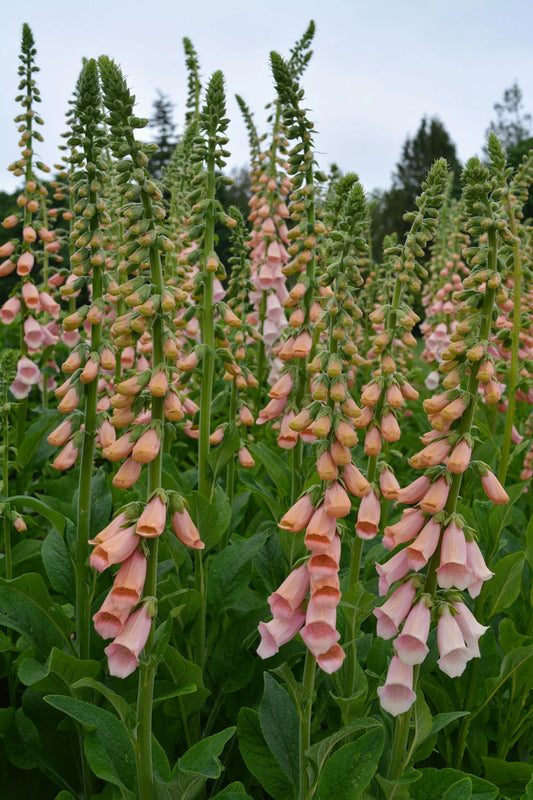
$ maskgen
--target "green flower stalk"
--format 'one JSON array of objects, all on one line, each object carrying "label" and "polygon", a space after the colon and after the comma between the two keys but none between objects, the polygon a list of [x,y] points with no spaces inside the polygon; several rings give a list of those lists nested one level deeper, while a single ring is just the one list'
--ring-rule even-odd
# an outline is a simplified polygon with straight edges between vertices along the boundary
[{"label": "green flower stalk", "polygon": [[208,461],[211,427],[211,407],[215,361],[215,333],[213,291],[213,277],[224,278],[225,272],[215,252],[215,221],[228,224],[228,219],[215,197],[217,182],[229,180],[216,175],[216,169],[222,169],[229,152],[224,149],[228,140],[225,134],[229,121],[226,117],[224,82],[222,73],[218,71],[213,74],[207,88],[205,102],[200,118],[200,133],[196,140],[196,148],[191,160],[196,163],[203,162],[206,170],[198,175],[197,185],[199,198],[193,209],[194,215],[189,233],[190,240],[200,241],[200,272],[195,283],[196,299],[201,300],[198,310],[203,350],[200,404],[198,466],[198,484],[200,493],[208,498],[210,493],[210,483]]},{"label": "green flower stalk", "polygon": [[[292,348],[285,343],[285,353],[281,350],[280,355],[285,361],[295,356],[299,361],[296,384],[295,407],[301,410],[308,387],[307,367],[308,359],[312,354],[312,340],[310,310],[317,289],[315,275],[317,244],[316,235],[324,230],[324,225],[317,226],[316,207],[316,183],[325,181],[323,173],[317,169],[313,151],[313,123],[309,121],[301,104],[304,94],[288,65],[279,54],[271,52],[271,65],[282,110],[285,133],[289,140],[297,140],[289,154],[289,171],[292,188],[290,211],[292,220],[298,225],[290,231],[290,238],[294,240],[288,250],[293,259],[283,270],[286,275],[304,271],[300,282],[303,292],[296,302],[302,310],[298,336],[290,338]],[[293,451],[292,488],[292,502],[299,496],[302,483],[303,440],[299,436]]]},{"label": "green flower stalk", "polygon": [[[520,362],[519,357],[520,337],[523,322],[527,324],[526,319],[522,319],[523,272],[522,253],[522,242],[520,237],[519,218],[522,206],[528,198],[526,189],[533,181],[533,153],[526,158],[514,177],[510,168],[506,168],[505,155],[495,134],[490,134],[488,148],[492,161],[493,169],[505,190],[504,199],[508,219],[509,229],[513,238],[510,243],[512,250],[512,316],[513,326],[510,335],[510,359],[508,375],[508,387],[507,406],[498,475],[500,483],[505,485],[509,465],[518,387]],[[493,551],[498,547],[496,542]]]},{"label": "green flower stalk", "polygon": [[[509,228],[500,213],[501,190],[497,179],[475,159],[470,159],[464,171],[464,203],[467,216],[466,229],[471,237],[480,237],[480,244],[464,251],[471,270],[457,298],[457,325],[448,346],[442,353],[441,371],[454,380],[445,382],[448,391],[423,401],[433,429],[423,437],[424,448],[408,460],[413,468],[426,470],[424,475],[397,493],[397,502],[418,505],[404,511],[400,521],[385,528],[384,545],[391,550],[404,543],[409,545],[398,552],[384,565],[379,565],[380,594],[385,594],[397,580],[403,581],[375,613],[378,620],[378,635],[390,639],[397,633],[400,623],[406,619],[402,632],[394,642],[395,651],[384,686],[378,689],[382,706],[397,718],[388,776],[393,781],[398,780],[407,766],[410,707],[414,701],[419,668],[428,650],[425,642],[429,629],[432,607],[438,619],[439,668],[453,678],[463,673],[469,659],[479,654],[478,639],[486,629],[480,625],[464,603],[459,593],[467,588],[472,598],[480,594],[483,583],[491,577],[474,536],[456,510],[464,474],[469,465],[472,451],[472,434],[480,379],[486,385],[490,377],[484,359],[490,339],[494,305],[501,279],[497,254],[498,238],[509,239]],[[504,503],[509,499],[495,477],[484,465],[478,465],[484,490],[494,503]],[[404,687],[402,701],[393,691],[399,684]],[[412,570],[418,572],[428,564],[426,577],[410,574]]]},{"label": "green flower stalk", "polygon": [[[236,95],[249,135],[251,159],[250,171],[252,194],[249,204],[252,209],[248,219],[253,222],[254,232],[251,245],[253,280],[258,292],[254,295],[258,318],[260,336],[257,366],[257,378],[256,413],[261,408],[264,397],[264,375],[267,364],[267,349],[273,345],[283,332],[285,317],[279,305],[286,295],[285,283],[282,272],[291,257],[285,248],[288,244],[286,219],[290,216],[285,202],[292,183],[286,174],[288,142],[285,138],[282,120],[282,106],[279,98],[272,103],[267,104],[266,109],[274,108],[267,119],[272,125],[270,146],[261,152],[261,142],[266,139],[266,134],[259,137],[251,112],[242,99]],[[316,29],[312,20],[306,31],[292,49],[286,65],[295,80],[301,77],[312,55],[310,47]]]},{"label": "green flower stalk", "polygon": [[[98,70],[96,61],[92,59],[84,66],[79,82],[73,134],[68,143],[81,149],[70,159],[77,169],[73,176],[77,199],[75,208],[80,217],[75,232],[77,249],[71,259],[76,277],[91,280],[92,294],[92,308],[103,311],[103,257],[100,227],[110,222],[102,197],[106,176],[106,164],[102,157],[106,141],[103,126]],[[91,530],[91,483],[97,422],[98,382],[100,352],[102,343],[102,320],[99,312],[91,326],[90,339],[85,350],[80,379],[83,384],[84,406],[83,412],[84,424],[81,448],[81,461],[78,492],[76,568],[76,624],[78,652],[81,658],[88,659],[90,652],[90,608],[91,594],[88,567],[88,546]]]},{"label": "green flower stalk", "polygon": [[[2,320],[10,324],[15,316],[20,320],[20,350],[22,358],[27,362],[28,354],[40,351],[48,336],[34,317],[47,306],[58,310],[58,306],[49,294],[47,284],[39,292],[31,275],[36,262],[44,260],[38,246],[43,245],[48,253],[60,248],[53,232],[48,231],[39,215],[47,190],[37,173],[50,171],[49,167],[36,159],[35,144],[44,140],[37,126],[44,124],[42,119],[36,112],[36,106],[42,100],[34,76],[39,69],[35,62],[36,49],[32,32],[28,25],[23,24],[19,71],[19,89],[22,93],[15,97],[24,110],[15,118],[20,136],[21,158],[10,165],[9,169],[15,176],[24,178],[24,188],[17,198],[18,213],[9,216],[2,223],[4,228],[10,229],[22,222],[22,236],[3,244],[0,255],[9,257],[0,264],[0,276],[10,275],[14,270],[21,279],[20,297],[11,300],[18,305],[18,312],[8,321]],[[31,388],[31,382],[25,383],[17,381],[13,388],[13,393],[20,401],[17,410],[17,445],[21,444],[24,439],[28,406],[27,398]],[[49,280],[46,267],[42,277]],[[37,367],[34,371],[36,383],[39,372]]]},{"label": "green flower stalk", "polygon": [[[255,462],[246,447],[247,437],[240,432],[247,430],[253,423],[253,417],[247,398],[241,395],[257,386],[257,381],[248,368],[247,363],[256,347],[249,344],[256,343],[261,334],[246,320],[251,307],[249,298],[253,285],[250,279],[251,264],[247,254],[247,242],[248,236],[244,220],[238,207],[232,206],[227,210],[236,223],[231,232],[231,256],[228,263],[231,270],[224,308],[218,308],[226,324],[225,331],[230,351],[225,362],[226,373],[224,378],[230,385],[230,396],[228,416],[228,428],[230,432],[237,423],[240,436],[240,445],[238,451],[238,461],[243,468],[251,468]],[[234,494],[236,456],[232,455],[228,463],[226,485],[228,498],[231,504]],[[225,534],[223,547],[226,539]]]},{"label": "green flower stalk", "polygon": [[[120,189],[127,204],[123,211],[130,224],[130,232],[137,223],[139,233],[128,239],[127,254],[129,269],[133,271],[146,260],[149,265],[149,280],[150,298],[149,316],[152,347],[152,369],[158,373],[165,369],[164,342],[164,310],[161,301],[163,294],[163,278],[160,252],[167,247],[168,240],[160,232],[159,220],[164,219],[165,213],[161,207],[162,193],[150,177],[146,168],[153,148],[136,140],[134,130],[145,126],[148,121],[137,118],[133,113],[134,100],[118,67],[108,58],[103,56],[99,61],[103,93],[112,139],[111,145],[114,155],[121,159],[115,167],[120,174]],[[148,536],[144,541],[147,563],[143,595],[147,601],[136,613],[143,636],[146,659],[140,666],[137,712],[136,749],[139,796],[142,800],[153,800],[154,794],[152,759],[152,707],[156,665],[152,656],[155,634],[155,599],[157,595],[157,570],[158,536],[163,530],[166,506],[161,497],[162,463],[162,449],[159,445],[148,463],[148,503],[137,524],[137,535]],[[151,427],[158,437],[162,434],[164,422],[164,396],[158,391],[151,397]]]},{"label": "green flower stalk", "polygon": [[2,492],[1,512],[3,528],[3,549],[5,560],[5,574],[7,581],[12,579],[12,553],[11,534],[12,524],[17,525],[18,515],[12,520],[10,506],[8,501],[9,495],[9,479],[10,417],[11,405],[8,401],[8,390],[14,379],[17,371],[17,352],[12,350],[6,350],[0,358],[0,400],[2,411]]}]

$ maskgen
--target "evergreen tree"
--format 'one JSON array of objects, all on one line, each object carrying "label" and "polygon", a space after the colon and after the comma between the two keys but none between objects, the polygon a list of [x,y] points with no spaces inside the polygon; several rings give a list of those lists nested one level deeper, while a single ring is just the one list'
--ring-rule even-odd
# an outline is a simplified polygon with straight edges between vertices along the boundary
[{"label": "evergreen tree", "polygon": [[372,197],[372,233],[374,252],[379,257],[384,236],[395,232],[402,236],[408,229],[410,224],[404,221],[403,215],[413,209],[415,199],[420,190],[420,184],[425,178],[434,161],[441,157],[445,158],[454,176],[452,196],[460,196],[460,176],[462,167],[458,159],[455,146],[441,121],[437,118],[428,119],[424,116],[416,133],[413,138],[407,138],[402,148],[401,157],[392,175],[392,185],[389,190],[382,192],[375,192]]},{"label": "evergreen tree", "polygon": [[490,133],[496,133],[506,151],[516,147],[522,141],[531,137],[531,125],[532,119],[531,114],[522,112],[523,106],[521,89],[516,81],[503,93],[503,102],[494,104],[497,120],[491,121],[486,133],[487,138]]},{"label": "evergreen tree", "polygon": [[169,160],[177,143],[176,126],[173,120],[173,111],[174,105],[168,96],[157,90],[158,96],[153,103],[154,112],[149,123],[150,127],[157,129],[157,135],[153,141],[158,145],[158,151],[151,157],[149,167],[150,171],[155,178],[161,179],[163,169]]}]

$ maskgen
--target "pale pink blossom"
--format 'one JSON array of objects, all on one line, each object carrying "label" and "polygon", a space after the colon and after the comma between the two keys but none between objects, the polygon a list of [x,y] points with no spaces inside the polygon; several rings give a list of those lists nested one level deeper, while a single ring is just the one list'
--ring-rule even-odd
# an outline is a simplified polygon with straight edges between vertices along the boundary
[{"label": "pale pink blossom", "polygon": [[363,539],[370,539],[376,536],[378,531],[380,518],[380,503],[379,499],[374,491],[369,491],[362,499],[358,511],[358,515],[355,529],[359,537]]},{"label": "pale pink blossom", "polygon": [[0,310],[0,319],[2,323],[6,325],[10,325],[13,321],[20,310],[20,301],[17,296],[13,296],[6,301]]},{"label": "pale pink blossom", "polygon": [[431,618],[431,612],[425,600],[421,599],[411,610],[407,617],[403,626],[401,634],[395,640],[393,646],[403,663],[412,665],[421,664],[424,660],[429,651],[426,643],[429,634]]},{"label": "pale pink blossom", "polygon": [[178,538],[184,545],[193,549],[204,549],[205,543],[201,541],[199,531],[185,508],[181,511],[175,511],[171,522],[173,531]]},{"label": "pale pink blossom", "polygon": [[266,623],[260,622],[258,628],[261,635],[261,641],[257,651],[258,655],[263,659],[268,658],[274,655],[279,651],[279,647],[291,640],[298,632],[302,627],[305,621],[305,615],[302,611],[298,609],[288,619],[276,618]]},{"label": "pale pink blossom", "polygon": [[112,643],[105,648],[105,652],[108,657],[109,668],[110,674],[123,679],[133,673],[140,663],[138,657],[145,645],[151,630],[152,620],[148,614],[147,604],[143,604],[138,610],[131,614],[126,622],[122,631]]},{"label": "pale pink blossom", "polygon": [[459,527],[456,522],[451,522],[444,531],[442,539],[440,565],[437,571],[437,577],[438,585],[442,588],[449,589],[453,587],[463,590],[473,581],[473,575],[467,563],[467,550],[464,532]]},{"label": "pale pink blossom", "polygon": [[301,531],[307,526],[315,510],[308,493],[302,497],[287,511],[277,526],[294,533]]},{"label": "pale pink blossom", "polygon": [[486,494],[491,501],[496,504],[501,504],[509,502],[509,497],[505,490],[496,476],[488,469],[487,474],[481,476],[481,483]]},{"label": "pale pink blossom", "polygon": [[444,509],[447,501],[450,489],[450,485],[444,477],[441,477],[434,481],[419,503],[421,509],[431,514],[435,514]]},{"label": "pale pink blossom", "polygon": [[135,532],[135,526],[131,525],[130,527],[114,530],[113,534],[107,536],[99,541],[93,540],[96,545],[90,557],[90,566],[101,572],[111,565],[121,563],[128,558],[138,545],[140,539]]},{"label": "pale pink blossom", "polygon": [[480,637],[487,631],[489,626],[484,626],[480,624],[467,606],[461,602],[456,602],[452,604],[457,612],[455,619],[460,629],[469,652],[470,658],[476,657],[480,657],[479,644]]},{"label": "pale pink blossom", "polygon": [[326,514],[332,517],[339,518],[348,515],[351,509],[351,503],[348,494],[342,485],[338,481],[334,481],[325,491],[324,505]]},{"label": "pale pink blossom", "polygon": [[438,546],[440,536],[441,526],[431,517],[416,538],[405,550],[409,568],[418,571],[426,565]]},{"label": "pale pink blossom", "polygon": [[384,686],[378,687],[377,692],[380,699],[380,703],[383,709],[394,716],[404,713],[412,706],[416,699],[416,695],[413,689],[413,666],[403,663],[396,654],[391,660],[388,670],[386,681]]},{"label": "pale pink blossom", "polygon": [[330,578],[336,575],[339,569],[341,550],[341,539],[336,533],[329,547],[326,551],[313,553],[308,563],[308,568],[312,582]]},{"label": "pale pink blossom", "polygon": [[147,566],[147,560],[141,549],[137,548],[122,564],[114,579],[113,586],[110,594],[116,607],[121,608],[127,608],[129,612],[140,600],[146,576]]},{"label": "pale pink blossom", "polygon": [[400,580],[406,576],[410,569],[408,562],[406,550],[404,549],[392,556],[388,561],[383,564],[376,564],[376,569],[379,575],[379,595],[383,596],[387,594],[390,588],[396,581]]},{"label": "pale pink blossom", "polygon": [[336,609],[316,604],[311,600],[308,605],[305,620],[305,625],[301,631],[301,635],[304,642],[315,658],[324,653],[338,641],[340,637],[340,633],[336,630]]},{"label": "pale pink blossom", "polygon": [[99,611],[94,614],[92,618],[96,632],[104,639],[114,638],[120,634],[135,602],[131,604],[118,606],[115,602],[110,592],[105,599]]},{"label": "pale pink blossom", "polygon": [[161,535],[165,527],[166,519],[166,506],[159,496],[155,495],[147,504],[137,522],[136,528],[136,532],[139,536],[151,538]]},{"label": "pale pink blossom", "polygon": [[310,579],[307,564],[304,563],[292,571],[278,589],[268,597],[268,602],[270,606],[271,612],[274,618],[287,619],[300,607],[306,595],[309,588]]},{"label": "pale pink blossom", "polygon": [[327,674],[331,674],[339,670],[345,658],[345,653],[339,644],[335,643],[325,652],[320,654],[317,659],[318,666]]},{"label": "pale pink blossom", "polygon": [[401,519],[397,523],[385,527],[384,531],[383,544],[387,549],[392,550],[399,544],[411,541],[422,528],[426,518],[420,509],[414,509],[410,508],[403,511]]},{"label": "pale pink blossom", "polygon": [[437,662],[441,670],[452,678],[460,676],[463,672],[470,657],[462,633],[458,624],[451,612],[448,606],[444,606],[438,622],[437,631],[437,640],[440,657]]},{"label": "pale pink blossom", "polygon": [[308,550],[315,552],[325,552],[330,546],[336,531],[336,519],[326,513],[325,505],[321,504],[316,510],[310,520],[307,526],[304,542]]},{"label": "pale pink blossom", "polygon": [[427,475],[421,475],[421,476],[408,485],[398,491],[398,503],[417,503],[423,498],[430,486],[431,482]]},{"label": "pale pink blossom", "polygon": [[480,593],[483,582],[488,580],[495,574],[488,569],[477,542],[474,540],[466,543],[466,558],[467,566],[473,578],[468,586],[468,590],[471,597],[477,597]]},{"label": "pale pink blossom", "polygon": [[384,639],[389,639],[397,634],[401,623],[406,617],[410,610],[415,597],[415,588],[412,580],[408,580],[407,582],[401,585],[395,590],[381,607],[375,608],[373,612],[377,620],[377,635]]}]

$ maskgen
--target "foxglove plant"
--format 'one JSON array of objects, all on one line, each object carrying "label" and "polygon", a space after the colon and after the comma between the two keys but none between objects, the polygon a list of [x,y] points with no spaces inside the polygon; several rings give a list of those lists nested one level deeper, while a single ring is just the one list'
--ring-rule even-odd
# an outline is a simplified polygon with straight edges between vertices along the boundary
[{"label": "foxglove plant", "polygon": [[[358,441],[352,423],[353,415],[359,412],[347,391],[349,371],[355,355],[352,335],[354,323],[362,314],[355,301],[352,288],[362,284],[356,257],[365,252],[366,244],[360,235],[366,224],[364,195],[360,185],[352,175],[339,182],[338,195],[342,211],[338,216],[329,266],[320,280],[321,287],[331,289],[324,299],[316,325],[327,332],[327,339],[307,369],[312,375],[312,403],[288,424],[297,432],[309,427],[316,441],[316,461],[319,483],[301,497],[284,516],[279,524],[281,528],[296,533],[305,528],[304,543],[310,554],[309,560],[295,568],[275,593],[268,598],[274,619],[259,626],[262,639],[257,653],[264,658],[269,657],[299,631],[308,649],[304,669],[300,733],[300,798],[308,794],[307,753],[310,743],[312,703],[316,660],[321,669],[330,674],[341,668],[345,654],[338,642],[340,636],[336,622],[336,609],[341,597],[339,579],[341,544],[339,520],[350,512],[351,503],[347,490],[359,496],[369,489],[352,462],[350,450]],[[290,384],[290,373],[286,372],[272,389],[282,392],[283,382]],[[304,612],[302,604],[309,590],[310,599]]]},{"label": "foxglove plant", "polygon": [[[405,624],[394,644],[396,655],[391,663],[385,686],[379,692],[382,706],[398,718],[388,776],[396,781],[403,772],[409,725],[409,709],[415,698],[418,667],[428,652],[426,643],[432,607],[436,613],[440,669],[451,677],[461,675],[470,659],[479,656],[478,639],[486,628],[478,624],[458,593],[467,589],[473,598],[480,593],[483,582],[491,577],[473,533],[457,511],[463,476],[470,464],[473,444],[472,435],[480,381],[490,379],[484,368],[491,330],[493,308],[500,279],[497,255],[498,239],[509,239],[509,229],[499,210],[500,189],[496,178],[475,159],[470,159],[464,171],[464,202],[468,216],[467,231],[473,237],[488,233],[486,242],[468,249],[465,253],[470,269],[466,288],[460,294],[456,313],[458,324],[440,368],[448,377],[454,371],[458,378],[447,391],[423,402],[433,429],[421,439],[426,446],[408,460],[412,468],[425,470],[424,475],[398,493],[398,502],[417,506],[404,511],[400,521],[385,528],[384,545],[391,550],[406,544],[384,565],[377,567],[380,578],[380,594],[384,595],[398,581],[402,581],[382,607],[375,611],[378,621],[378,634],[388,639],[394,637],[405,619]],[[478,464],[484,490],[495,504],[507,502],[508,497],[495,477],[485,465]],[[425,580],[417,573],[427,565]],[[408,665],[400,669],[399,662]]]},{"label": "foxglove plant", "polygon": [[[307,363],[312,351],[311,319],[310,312],[317,286],[315,276],[317,236],[324,231],[324,226],[316,221],[315,196],[316,182],[325,180],[323,173],[317,169],[313,151],[313,124],[307,117],[301,105],[304,94],[288,65],[277,53],[271,52],[271,63],[282,110],[285,133],[289,141],[298,140],[289,153],[289,173],[291,177],[290,213],[293,222],[298,223],[291,231],[291,244],[288,251],[293,258],[284,268],[284,274],[298,274],[298,279],[284,305],[291,308],[294,315],[294,322],[291,326],[294,330],[284,342],[277,354],[286,363],[296,358],[298,366],[294,382],[295,387],[294,408],[301,411],[308,389]],[[295,501],[300,492],[303,451],[303,441],[299,435],[293,449],[292,500]],[[275,409],[266,416],[263,411],[263,420],[280,416],[286,404],[286,400],[279,404],[279,412]]]},{"label": "foxglove plant", "polygon": [[[50,172],[50,168],[35,158],[35,144],[44,140],[36,125],[43,125],[43,121],[34,108],[42,100],[34,76],[39,69],[35,63],[36,50],[33,35],[28,25],[23,24],[19,73],[20,79],[19,88],[22,92],[17,98],[24,110],[15,118],[20,133],[21,157],[8,167],[13,174],[24,178],[24,188],[17,198],[17,205],[21,210],[2,221],[3,228],[12,229],[22,223],[22,238],[9,240],[0,248],[0,257],[7,258],[0,265],[0,276],[6,276],[15,271],[21,279],[21,286],[3,307],[1,317],[3,324],[11,324],[20,313],[20,344],[21,360],[16,378],[12,385],[12,392],[20,401],[17,413],[17,440],[20,445],[24,437],[27,411],[27,398],[33,384],[39,382],[41,371],[34,358],[29,358],[44,348],[57,343],[54,320],[43,325],[36,318],[40,312],[48,312],[56,320],[60,307],[50,294],[50,277],[48,273],[48,254],[58,252],[60,245],[53,231],[48,230],[40,215],[47,190],[37,172]],[[36,260],[43,263],[43,285],[40,291],[31,276]],[[41,243],[45,249],[41,252],[37,249]]]},{"label": "foxglove plant", "polygon": [[[162,194],[146,170],[152,146],[136,141],[134,130],[147,124],[133,114],[134,100],[117,66],[108,57],[101,57],[99,63],[104,102],[108,112],[112,151],[119,160],[116,167],[121,176],[120,190],[126,203],[122,210],[132,236],[128,240],[126,256],[134,269],[145,261],[149,262],[149,282],[143,277],[143,286],[148,289],[146,300],[148,316],[144,318],[150,326],[152,364],[148,384],[165,371],[165,359],[163,350],[165,321],[161,251],[165,250],[168,240],[161,231],[160,222],[166,215],[160,205]],[[123,637],[107,649],[111,666],[118,658],[120,664],[127,663],[127,671],[138,663],[138,655],[145,648],[148,657],[154,645],[157,586],[157,563],[158,537],[165,528],[167,506],[161,490],[162,451],[161,444],[164,420],[164,405],[168,387],[163,380],[160,388],[150,390],[151,402],[150,424],[143,436],[154,434],[158,441],[147,445],[149,453],[140,460],[148,464],[148,502],[136,522],[133,548],[129,542],[120,552],[121,558],[111,563],[118,563],[132,554],[139,545],[138,538],[142,538],[147,561],[143,595],[144,601],[129,623],[125,621]],[[141,664],[137,712],[137,764],[139,796],[144,799],[153,798],[153,781],[151,731],[152,701],[156,667],[152,658]],[[118,530],[114,537],[125,538],[121,524],[114,520]]]}]

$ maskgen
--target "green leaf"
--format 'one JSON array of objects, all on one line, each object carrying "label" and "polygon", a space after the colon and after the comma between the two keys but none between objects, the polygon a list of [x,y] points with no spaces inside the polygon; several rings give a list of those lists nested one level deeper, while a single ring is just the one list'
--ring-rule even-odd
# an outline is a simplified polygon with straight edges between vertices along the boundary
[{"label": "green leaf", "polygon": [[228,527],[231,515],[231,509],[227,496],[221,486],[216,486],[211,501],[195,490],[186,496],[189,503],[191,516],[199,531],[201,539],[205,544],[207,549],[211,549],[219,540]]},{"label": "green leaf", "polygon": [[73,631],[73,624],[59,607],[55,605],[47,590],[42,577],[36,573],[30,573],[9,581],[0,578],[0,625],[14,629],[28,638],[36,649],[39,655],[45,660],[54,646],[62,649],[66,644],[70,644],[70,635]]},{"label": "green leaf", "polygon": [[524,488],[524,484],[520,483],[506,488],[509,498],[509,502],[493,506],[490,512],[487,529],[487,538],[484,540],[492,543],[499,539],[503,530],[512,519],[513,512],[513,508],[516,502],[523,497]]},{"label": "green leaf", "polygon": [[64,790],[61,790],[56,796],[54,800],[76,800],[76,799],[72,793],[68,791]]},{"label": "green leaf", "polygon": [[334,747],[345,739],[349,738],[357,731],[382,726],[378,720],[370,718],[361,718],[352,722],[338,730],[311,746],[307,752],[308,758],[314,768],[316,780],[329,756]]},{"label": "green leaf", "polygon": [[[41,565],[41,551],[43,543],[32,539],[26,539],[16,543],[12,549],[12,577],[17,577],[21,575],[39,570]],[[0,575],[5,578],[5,557],[0,560]]]},{"label": "green leaf", "polygon": [[[385,798],[394,798],[394,800],[411,800],[410,785],[419,780],[421,774],[417,769],[409,768],[396,780],[390,780],[378,774],[375,775],[378,785],[382,788]],[[365,794],[363,800],[370,800],[369,796]]]},{"label": "green leaf", "polygon": [[96,776],[131,792],[136,791],[136,767],[133,746],[124,724],[111,713],[101,708],[74,698],[55,695],[48,695],[43,699],[51,705],[86,726],[90,731],[85,740],[85,750],[89,764]]},{"label": "green leaf", "polygon": [[112,497],[108,486],[105,472],[100,468],[93,476],[91,482],[91,517],[90,532],[92,538],[104,528],[108,523],[110,519],[112,507]]},{"label": "green leaf", "polygon": [[443,800],[469,800],[472,796],[472,783],[469,777],[465,777],[450,786],[443,796]]},{"label": "green leaf", "polygon": [[184,707],[189,715],[196,712],[203,707],[206,699],[210,693],[204,685],[202,669],[199,666],[188,660],[172,647],[168,646],[165,652],[165,656],[161,666],[161,672],[168,671],[171,680],[176,688],[190,686],[191,684],[195,685],[196,689],[195,693],[180,699],[180,702]]},{"label": "green leaf", "polygon": [[431,735],[436,733],[458,718],[466,716],[471,712],[465,711],[459,711],[457,712],[447,712],[439,714],[433,717],[432,722]]},{"label": "green leaf", "polygon": [[42,545],[42,559],[46,573],[51,585],[54,590],[73,602],[75,595],[75,576],[74,565],[67,546],[62,536],[58,533],[56,529],[52,529],[46,537]]},{"label": "green leaf", "polygon": [[494,569],[495,574],[488,585],[486,601],[487,614],[486,618],[490,620],[493,616],[509,607],[517,598],[520,592],[522,571],[525,561],[525,552],[516,552],[508,555],[500,560]]},{"label": "green leaf", "polygon": [[346,620],[351,624],[354,617],[358,628],[361,624],[371,613],[376,601],[375,594],[365,590],[361,583],[356,583],[343,593],[340,605]]},{"label": "green leaf", "polygon": [[487,781],[470,774],[449,768],[426,768],[420,770],[421,778],[411,786],[411,800],[441,800],[448,789],[455,784],[465,778],[469,778],[472,785],[471,800],[495,800],[498,796],[498,788]]},{"label": "green leaf", "polygon": [[111,688],[96,680],[91,676],[87,676],[76,681],[72,686],[73,690],[85,689],[85,688],[94,690],[100,693],[110,704],[115,710],[124,724],[129,728],[129,719],[134,713],[133,707],[121,696],[111,689]]},{"label": "green leaf", "polygon": [[414,707],[414,734],[412,746],[410,751],[410,755],[415,751],[417,747],[425,741],[432,733],[432,716],[421,689],[417,689],[417,698]]},{"label": "green leaf", "polygon": [[83,678],[93,678],[100,673],[100,663],[96,661],[84,660],[64,652],[54,647],[51,652],[46,664],[44,665],[30,657],[25,658],[20,662],[18,673],[21,682],[39,692],[51,692],[61,694],[72,694],[73,684]]},{"label": "green leaf", "polygon": [[264,691],[259,707],[259,714],[261,729],[268,747],[279,765],[294,786],[298,786],[299,776],[299,755],[298,742],[299,730],[298,713],[291,698],[284,688],[268,673],[264,673]]},{"label": "green leaf", "polygon": [[153,770],[154,776],[156,776],[164,782],[167,782],[171,781],[172,777],[171,771],[167,756],[163,748],[152,732],[152,750]]},{"label": "green leaf", "polygon": [[20,509],[27,508],[35,510],[47,519],[55,528],[60,535],[64,532],[66,521],[66,517],[49,504],[50,501],[46,498],[39,498],[36,496],[29,497],[24,495],[18,495],[9,498],[9,503],[14,506]]},{"label": "green leaf", "polygon": [[533,764],[522,762],[509,762],[501,759],[490,757],[483,758],[485,779],[489,780],[502,789],[506,793],[511,790],[523,793],[527,783],[533,779]]},{"label": "green leaf", "polygon": [[281,499],[288,498],[291,482],[291,473],[283,458],[270,448],[261,442],[257,444],[249,445],[249,449],[255,460],[259,460],[265,468],[267,473],[275,483],[278,495]]},{"label": "green leaf", "polygon": [[24,770],[32,769],[39,766],[42,762],[42,757],[41,744],[38,731],[33,721],[23,713],[22,708],[17,708],[11,719],[12,724],[4,739],[4,743],[7,755],[11,763],[18,768]]},{"label": "green leaf", "polygon": [[265,502],[269,510],[273,520],[279,520],[286,509],[286,504],[282,504],[272,493],[267,489],[253,476],[244,470],[239,473],[240,482],[249,488],[254,494]]},{"label": "green leaf", "polygon": [[222,612],[236,605],[248,589],[252,558],[263,546],[267,536],[266,532],[257,533],[250,538],[235,541],[220,552],[211,561],[209,567],[209,576],[207,596],[208,607],[215,612]]},{"label": "green leaf", "polygon": [[289,800],[294,797],[295,787],[287,778],[269,749],[261,730],[259,715],[255,710],[245,707],[240,708],[237,719],[237,727],[239,750],[246,766],[250,772],[259,782],[264,789],[276,800]]},{"label": "green leaf", "polygon": [[254,800],[247,793],[241,782],[233,782],[211,799],[214,800]]},{"label": "green leaf", "polygon": [[[37,420],[26,430],[23,441],[18,450],[18,462],[21,468],[25,467],[33,461],[34,454],[37,448],[48,432],[62,420],[62,415],[58,415],[57,411],[41,411]],[[53,452],[57,449],[45,443],[48,454]]]},{"label": "green leaf", "polygon": [[182,494],[188,494],[191,490],[191,485],[185,478],[183,473],[177,468],[175,458],[169,454],[163,454],[162,469],[163,488],[169,490],[174,490],[179,492]]},{"label": "green leaf", "polygon": [[212,449],[208,456],[208,464],[212,474],[212,483],[215,484],[218,476],[223,468],[238,449],[240,445],[240,436],[234,423],[230,423],[225,429],[223,441],[220,445]]},{"label": "green leaf", "polygon": [[474,715],[479,713],[512,675],[515,679],[520,678],[524,681],[524,690],[529,689],[533,687],[533,645],[526,647],[519,647],[506,654],[503,659],[498,677],[486,681],[485,685],[486,689],[484,701],[480,707],[475,710]]},{"label": "green leaf", "polygon": [[184,772],[190,772],[208,778],[218,778],[222,771],[222,765],[218,757],[220,756],[226,744],[236,731],[236,727],[232,726],[225,729],[214,735],[207,737],[193,745],[177,762],[179,769]]},{"label": "green leaf", "polygon": [[372,779],[376,772],[385,741],[383,728],[378,728],[368,732],[356,741],[345,745],[333,753],[322,769],[317,788],[316,800],[358,800]]},{"label": "green leaf", "polygon": [[525,796],[526,800],[533,800],[533,779],[527,784],[526,789],[526,794]]},{"label": "green leaf", "polygon": [[526,532],[526,557],[530,568],[533,572],[533,515],[528,524]]}]

